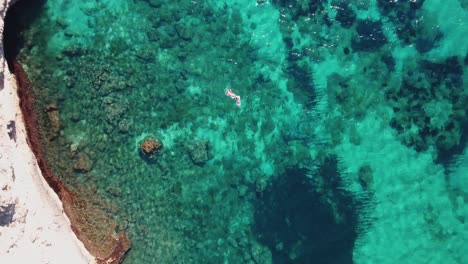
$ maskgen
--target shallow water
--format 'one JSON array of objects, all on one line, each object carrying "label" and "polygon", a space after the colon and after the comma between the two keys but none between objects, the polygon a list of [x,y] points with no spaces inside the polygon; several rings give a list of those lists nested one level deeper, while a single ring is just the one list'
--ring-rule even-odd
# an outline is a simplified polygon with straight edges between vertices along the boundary
[{"label": "shallow water", "polygon": [[[350,4],[345,1],[162,1],[115,0],[111,1],[47,1],[41,14],[23,34],[23,43],[19,56],[34,85],[38,111],[42,113],[43,141],[48,151],[48,158],[58,176],[72,187],[100,200],[103,207],[119,224],[118,229],[128,231],[133,246],[124,263],[442,263],[467,263],[467,238],[468,197],[466,165],[468,46],[464,37],[468,31],[468,7],[464,0],[400,2],[373,0]],[[163,143],[162,153],[149,156],[141,154],[140,143],[150,135]],[[225,93],[227,88],[240,97],[240,106]]]}]

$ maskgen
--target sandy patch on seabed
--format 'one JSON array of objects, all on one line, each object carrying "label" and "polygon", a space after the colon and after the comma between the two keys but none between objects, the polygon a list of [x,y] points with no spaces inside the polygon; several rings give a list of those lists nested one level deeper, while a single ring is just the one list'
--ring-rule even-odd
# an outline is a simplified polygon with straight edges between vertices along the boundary
[{"label": "sandy patch on seabed", "polygon": [[[41,175],[34,156],[26,141],[26,134],[22,114],[19,107],[19,101],[17,96],[14,76],[10,74],[3,58],[3,44],[1,47],[0,67],[1,71],[0,78],[0,263],[94,263],[94,259],[86,250],[71,229],[70,222],[63,212],[62,204],[58,197],[47,184]],[[12,1],[4,0],[0,5],[0,33],[3,33],[3,20],[6,10]]]}]

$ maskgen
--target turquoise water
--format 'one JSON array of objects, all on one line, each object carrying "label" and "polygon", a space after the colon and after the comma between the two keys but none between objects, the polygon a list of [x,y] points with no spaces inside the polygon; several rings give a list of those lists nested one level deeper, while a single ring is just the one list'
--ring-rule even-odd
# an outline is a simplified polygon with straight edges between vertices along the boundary
[{"label": "turquoise water", "polygon": [[[88,189],[108,205],[107,211],[130,236],[133,246],[124,263],[468,263],[468,177],[467,124],[468,4],[464,1],[450,0],[400,1],[368,0],[354,4],[347,1],[262,1],[234,0],[224,1],[103,0],[99,1],[47,1],[39,17],[24,32],[19,58],[34,84],[38,111],[43,113],[44,143],[50,150],[48,157],[61,179],[74,188]],[[150,135],[163,143],[162,153],[149,157],[141,154],[140,143]],[[59,111],[59,122],[50,114]]]}]

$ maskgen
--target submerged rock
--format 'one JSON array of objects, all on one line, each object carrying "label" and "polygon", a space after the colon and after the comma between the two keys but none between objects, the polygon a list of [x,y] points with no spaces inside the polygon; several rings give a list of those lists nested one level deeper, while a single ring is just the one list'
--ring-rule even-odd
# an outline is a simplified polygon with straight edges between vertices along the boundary
[{"label": "submerged rock", "polygon": [[367,19],[369,20],[360,20],[357,22],[356,33],[357,33],[353,38],[351,43],[354,51],[375,51],[379,49],[387,43],[387,39],[383,32],[383,26],[382,22],[378,21],[374,21]]},{"label": "submerged rock", "polygon": [[159,0],[149,0],[148,3],[151,7],[156,8],[162,7],[161,6],[163,3],[163,1]]},{"label": "submerged rock", "polygon": [[367,164],[365,164],[360,167],[358,171],[359,181],[362,187],[366,189],[372,184],[373,180],[373,172],[371,167]]},{"label": "submerged rock", "polygon": [[198,165],[202,165],[209,160],[208,149],[208,141],[204,140],[196,140],[194,141],[188,145],[188,152],[191,159],[193,163]]},{"label": "submerged rock", "polygon": [[50,138],[48,139],[52,140],[58,137],[60,132],[61,124],[60,119],[60,115],[59,110],[55,103],[50,103],[46,108],[50,131]]},{"label": "submerged rock", "polygon": [[73,163],[73,169],[78,172],[87,172],[91,170],[93,165],[93,163],[91,159],[87,154],[83,152],[79,152],[75,157]]},{"label": "submerged rock", "polygon": [[139,152],[141,156],[145,159],[149,161],[154,160],[154,158],[162,153],[163,145],[162,141],[159,139],[153,136],[149,136],[144,139],[144,140],[140,142],[139,147]]},{"label": "submerged rock", "polygon": [[[62,52],[65,56],[70,57],[76,57],[81,56],[85,53],[85,49],[83,47],[76,45],[71,45],[66,47],[65,47]],[[73,37],[74,33],[70,32],[66,33],[69,37]]]}]

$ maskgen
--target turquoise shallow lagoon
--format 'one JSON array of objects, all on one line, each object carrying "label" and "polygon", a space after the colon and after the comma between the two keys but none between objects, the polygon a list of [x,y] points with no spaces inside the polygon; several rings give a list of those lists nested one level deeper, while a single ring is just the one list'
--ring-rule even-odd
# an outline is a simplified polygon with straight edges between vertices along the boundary
[{"label": "turquoise shallow lagoon", "polygon": [[[106,0],[74,1],[45,1],[38,17],[24,29],[18,57],[33,83],[37,111],[42,114],[43,142],[55,173],[69,186],[97,199],[109,215],[118,222],[117,230],[127,230],[133,246],[123,263],[468,263],[468,153],[466,149],[468,130],[468,2],[463,0],[367,1],[228,0],[224,1]],[[162,142],[162,149],[146,155],[141,144],[148,137]]]}]

